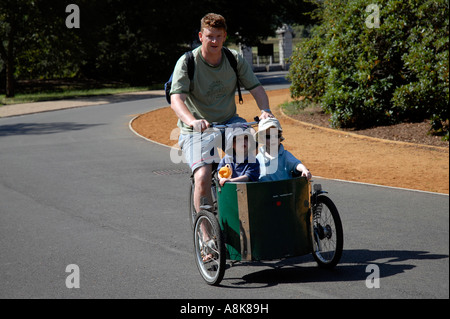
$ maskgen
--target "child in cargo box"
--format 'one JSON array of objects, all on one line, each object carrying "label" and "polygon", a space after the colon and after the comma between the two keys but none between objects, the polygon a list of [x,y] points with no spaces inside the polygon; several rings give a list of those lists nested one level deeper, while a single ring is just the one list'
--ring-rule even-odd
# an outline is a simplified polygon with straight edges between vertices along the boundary
[{"label": "child in cargo box", "polygon": [[226,140],[225,149],[226,154],[221,160],[218,167],[219,177],[219,183],[222,187],[227,182],[249,182],[258,181],[260,170],[260,165],[255,155],[256,147],[253,136],[248,129],[244,129],[240,127],[234,128],[227,128],[225,132],[225,136]]},{"label": "child in cargo box", "polygon": [[284,139],[281,126],[278,120],[274,118],[268,118],[260,121],[258,128],[258,132],[254,135],[259,144],[259,152],[256,157],[260,164],[260,174],[259,181],[274,181],[278,180],[289,179],[299,174],[303,177],[306,177],[309,181],[312,176],[307,167],[291,153],[285,149],[281,143]]}]

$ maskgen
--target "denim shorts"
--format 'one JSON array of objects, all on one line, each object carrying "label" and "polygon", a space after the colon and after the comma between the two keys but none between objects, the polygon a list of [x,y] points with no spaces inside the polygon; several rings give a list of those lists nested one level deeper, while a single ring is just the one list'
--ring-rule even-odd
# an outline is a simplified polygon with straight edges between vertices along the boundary
[{"label": "denim shorts", "polygon": [[[219,148],[222,148],[222,135],[219,129],[210,128],[203,132],[195,132],[187,134],[180,134],[178,143],[183,152],[184,158],[189,167],[193,173],[197,168],[214,163],[219,163],[220,161]],[[244,123],[248,121],[238,116],[236,116],[227,121],[219,124],[222,124]]]}]

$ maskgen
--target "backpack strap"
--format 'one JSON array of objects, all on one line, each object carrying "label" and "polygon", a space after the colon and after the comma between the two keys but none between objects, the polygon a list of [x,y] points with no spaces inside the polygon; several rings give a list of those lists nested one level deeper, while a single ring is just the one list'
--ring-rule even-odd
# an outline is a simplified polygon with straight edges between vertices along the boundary
[{"label": "backpack strap", "polygon": [[[240,86],[239,74],[237,68],[237,61],[233,54],[228,48],[224,47],[223,48],[226,56],[236,75],[237,79],[237,85],[239,97],[239,104],[243,104],[243,100],[241,91]],[[195,63],[194,56],[192,51],[189,51],[185,53],[187,62],[188,72],[188,76],[190,80],[192,86],[192,81],[194,77],[195,67]]]},{"label": "backpack strap", "polygon": [[233,69],[236,74],[237,80],[237,85],[239,97],[239,104],[243,104],[243,100],[241,92],[240,85],[239,74],[237,68],[237,61],[235,57],[232,53],[227,47],[223,47],[224,51],[225,54],[229,62]]},{"label": "backpack strap", "polygon": [[188,76],[191,82],[193,80],[195,69],[195,63],[193,53],[192,51],[189,51],[185,53],[187,62],[188,72]]},{"label": "backpack strap", "polygon": [[[195,64],[194,57],[192,51],[189,51],[185,53],[185,54],[187,62],[188,74],[188,76],[190,80],[190,88],[192,88],[192,82],[194,75],[195,68]],[[164,85],[165,94],[167,102],[171,105],[171,100],[170,93],[172,85],[173,77],[173,73],[172,73],[169,79]]]}]

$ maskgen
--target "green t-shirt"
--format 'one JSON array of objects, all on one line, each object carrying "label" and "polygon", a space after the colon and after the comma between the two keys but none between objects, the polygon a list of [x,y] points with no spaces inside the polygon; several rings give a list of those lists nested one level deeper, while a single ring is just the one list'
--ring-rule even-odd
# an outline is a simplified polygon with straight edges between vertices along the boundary
[{"label": "green t-shirt", "polygon": [[[182,93],[187,94],[186,103],[189,110],[196,119],[205,119],[209,122],[223,122],[227,121],[236,115],[235,90],[236,92],[236,75],[224,52],[222,52],[222,62],[216,67],[212,66],[205,61],[201,54],[201,46],[193,50],[195,65],[194,77],[191,83],[188,76],[186,55],[183,55],[178,61],[174,70],[170,94],[178,94]],[[237,69],[239,74],[241,86],[250,91],[261,84],[260,83],[247,61],[239,54],[234,50],[231,51],[237,60]],[[192,132],[192,128],[179,120],[178,125],[181,129],[182,134]]]}]

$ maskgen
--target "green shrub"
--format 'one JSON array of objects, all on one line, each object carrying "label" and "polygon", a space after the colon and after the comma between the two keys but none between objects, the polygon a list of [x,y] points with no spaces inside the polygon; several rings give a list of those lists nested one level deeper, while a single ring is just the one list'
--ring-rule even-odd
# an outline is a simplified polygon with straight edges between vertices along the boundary
[{"label": "green shrub", "polygon": [[321,23],[312,31],[312,37],[299,44],[291,58],[291,68],[288,76],[292,80],[291,93],[292,97],[297,98],[304,96],[312,100],[320,102],[325,112],[331,114],[332,126],[364,128],[380,125],[392,124],[404,121],[420,121],[430,118],[433,131],[448,135],[449,70],[448,53],[449,34],[448,27],[448,0],[421,1],[377,0],[380,20],[379,27],[372,27],[365,21],[372,22],[373,9],[366,13],[366,8],[374,2],[369,0],[325,0],[318,14],[321,18]]}]

